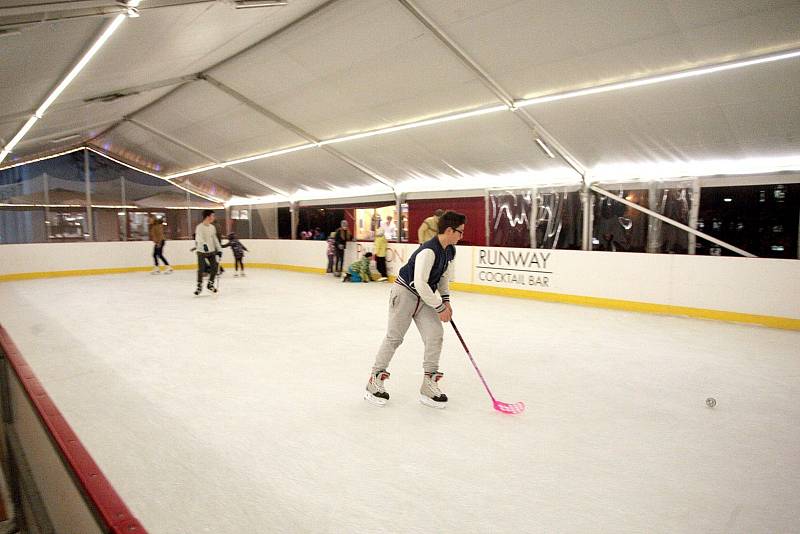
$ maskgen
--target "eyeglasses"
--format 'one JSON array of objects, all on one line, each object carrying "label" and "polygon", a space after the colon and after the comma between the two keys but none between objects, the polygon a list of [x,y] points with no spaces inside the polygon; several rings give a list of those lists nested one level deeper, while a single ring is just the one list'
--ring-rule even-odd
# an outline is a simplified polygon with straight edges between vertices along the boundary
[{"label": "eyeglasses", "polygon": [[462,237],[463,235],[463,231],[458,229],[454,229],[456,228],[452,229],[456,232],[458,232]]}]

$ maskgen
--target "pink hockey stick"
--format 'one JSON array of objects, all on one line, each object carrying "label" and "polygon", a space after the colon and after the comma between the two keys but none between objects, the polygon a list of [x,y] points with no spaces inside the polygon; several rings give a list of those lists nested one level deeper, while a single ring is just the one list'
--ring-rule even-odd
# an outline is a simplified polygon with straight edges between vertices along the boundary
[{"label": "pink hockey stick", "polygon": [[525,409],[525,404],[522,402],[511,404],[506,403],[496,400],[476,363],[462,337],[455,323],[451,320],[451,324],[467,354],[471,362],[489,395],[492,400],[494,409],[500,412],[508,414],[517,414],[522,413]]}]

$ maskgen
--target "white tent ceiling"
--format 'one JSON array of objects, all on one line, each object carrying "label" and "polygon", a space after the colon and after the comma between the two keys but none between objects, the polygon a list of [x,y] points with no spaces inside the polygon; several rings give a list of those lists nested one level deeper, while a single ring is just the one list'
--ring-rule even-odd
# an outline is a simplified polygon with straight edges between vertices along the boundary
[{"label": "white tent ceiling", "polygon": [[[3,163],[86,142],[124,160],[164,175],[344,136],[514,101],[800,48],[800,4],[797,0],[692,2],[684,0],[629,0],[538,2],[513,0],[292,0],[284,7],[234,10],[233,1],[142,0],[139,18],[128,18]],[[774,162],[800,170],[800,57],[648,86],[550,102],[284,154],[194,174],[183,179],[217,189],[223,197],[257,197],[283,193],[302,198],[383,193],[580,181],[580,177],[564,159],[547,157],[534,140],[539,136],[590,177],[630,178],[691,173],[720,161],[757,161],[754,172],[768,172]],[[0,4],[0,33],[0,59],[0,140],[4,146],[99,34],[111,13],[120,9],[112,0],[85,0],[73,3],[14,0]]]}]

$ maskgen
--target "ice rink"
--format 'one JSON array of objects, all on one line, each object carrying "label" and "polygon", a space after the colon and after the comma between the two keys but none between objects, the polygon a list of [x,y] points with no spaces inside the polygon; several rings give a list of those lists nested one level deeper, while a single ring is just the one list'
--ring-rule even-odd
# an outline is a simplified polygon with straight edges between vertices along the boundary
[{"label": "ice rink", "polygon": [[[661,532],[743,533],[800,531],[800,332],[681,318],[640,314],[456,292],[453,296],[454,319],[499,401],[527,403],[526,413],[512,417],[495,412],[452,329],[446,327],[441,386],[450,398],[447,410],[434,410],[418,403],[422,343],[413,325],[390,367],[390,404],[380,409],[361,400],[373,357],[384,334],[389,284],[342,284],[330,276],[254,269],[244,279],[225,274],[219,295],[192,296],[194,274],[183,270],[170,275],[131,274],[0,283],[1,321],[66,418],[126,503],[150,533],[382,533]],[[719,401],[715,409],[706,408],[707,396]]]}]

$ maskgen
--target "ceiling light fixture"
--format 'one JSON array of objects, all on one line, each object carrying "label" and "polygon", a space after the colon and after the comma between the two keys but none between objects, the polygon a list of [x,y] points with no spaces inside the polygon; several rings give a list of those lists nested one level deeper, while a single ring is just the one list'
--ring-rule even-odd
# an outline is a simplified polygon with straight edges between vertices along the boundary
[{"label": "ceiling light fixture", "polygon": [[800,50],[796,49],[789,51],[757,57],[744,60],[738,60],[710,66],[691,69],[658,76],[648,77],[623,82],[604,85],[516,101],[514,103],[514,107],[524,107],[584,96],[609,92],[630,88],[651,85],[686,78],[741,68],[766,63],[800,57]]},{"label": "ceiling light fixture", "polygon": [[287,0],[234,0],[234,7],[237,9],[260,8],[271,7],[277,7],[289,5]]},{"label": "ceiling light fixture", "polygon": [[542,150],[551,158],[555,158],[554,154],[540,138],[536,137],[535,141]]},{"label": "ceiling light fixture", "polygon": [[119,14],[114,19],[106,28],[100,36],[67,75],[49,95],[28,120],[23,127],[0,152],[0,162],[2,162],[37,121],[42,118],[45,112],[58,97],[74,79],[126,18],[125,14]]},{"label": "ceiling light fixture", "polygon": [[315,143],[311,143],[241,158],[167,175],[166,179],[172,179],[209,171],[215,169],[281,155],[317,147],[391,133],[399,131],[457,120],[507,110],[508,106],[503,104],[479,109],[422,120],[394,126],[326,140]]}]

